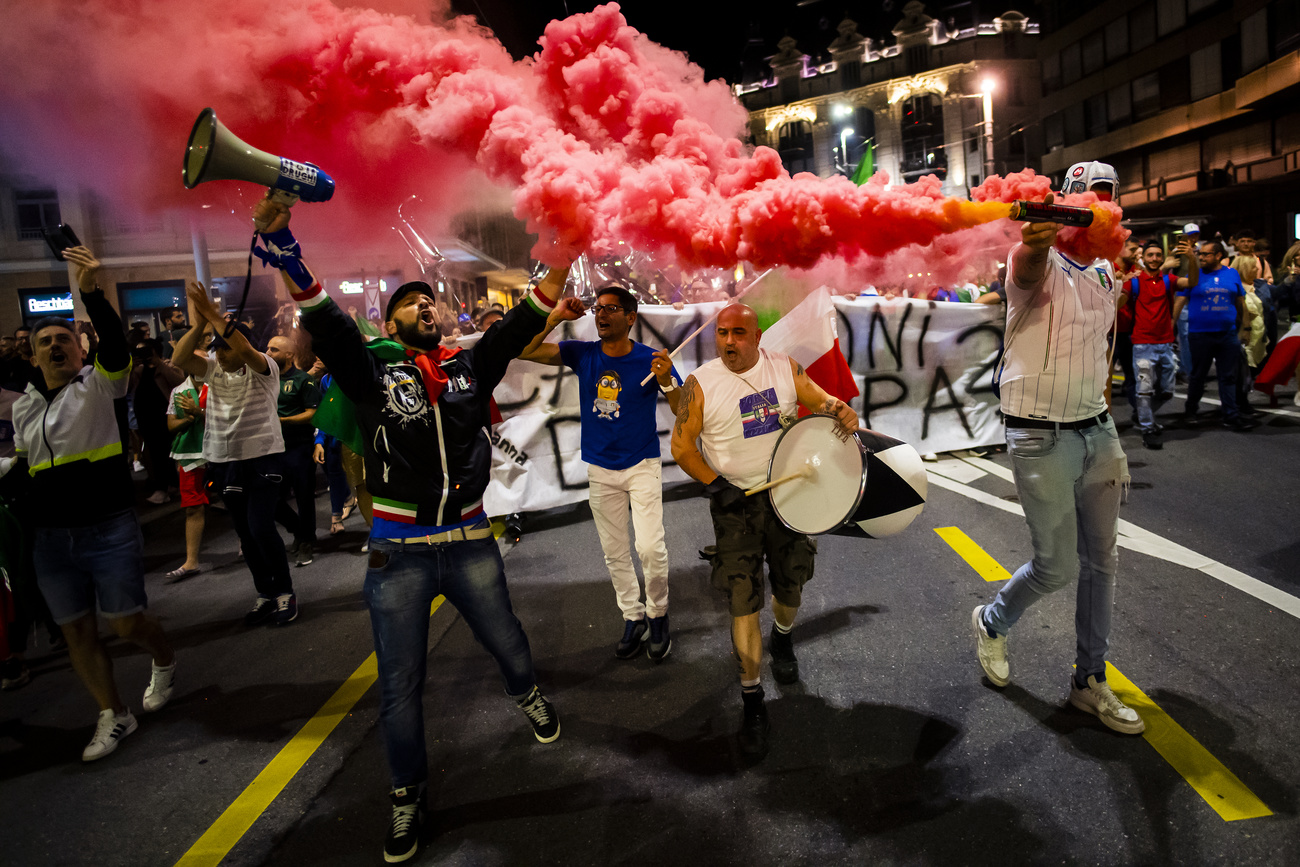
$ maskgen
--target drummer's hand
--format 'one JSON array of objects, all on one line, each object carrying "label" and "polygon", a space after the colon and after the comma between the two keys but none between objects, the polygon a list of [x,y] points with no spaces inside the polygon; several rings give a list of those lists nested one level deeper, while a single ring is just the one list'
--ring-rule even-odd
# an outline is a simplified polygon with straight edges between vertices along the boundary
[{"label": "drummer's hand", "polygon": [[743,490],[733,484],[723,476],[718,475],[713,482],[704,487],[705,492],[719,509],[730,509],[745,500],[745,495]]},{"label": "drummer's hand", "polygon": [[674,383],[671,375],[672,363],[668,352],[665,348],[654,351],[651,364],[651,368],[660,386],[665,388],[670,386]]},{"label": "drummer's hand", "polygon": [[834,415],[842,426],[850,432],[858,430],[859,424],[858,417],[848,404],[836,398],[828,398],[820,409],[822,413]]}]

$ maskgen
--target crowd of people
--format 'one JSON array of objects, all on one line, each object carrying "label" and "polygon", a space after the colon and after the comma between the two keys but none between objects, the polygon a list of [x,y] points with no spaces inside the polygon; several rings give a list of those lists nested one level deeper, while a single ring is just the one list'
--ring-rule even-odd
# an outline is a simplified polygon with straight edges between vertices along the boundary
[{"label": "crowd of people", "polygon": [[[219,502],[233,524],[253,587],[244,626],[288,627],[300,616],[293,571],[314,563],[318,466],[328,485],[331,535],[356,511],[368,525],[363,591],[376,648],[392,811],[383,853],[390,863],[413,857],[428,826],[424,700],[430,602],[440,594],[455,608],[500,670],[505,691],[543,745],[560,738],[560,715],[537,681],[528,638],[512,607],[503,564],[483,502],[491,465],[492,392],[512,360],[571,368],[579,383],[582,458],[587,464],[591,509],[622,626],[611,642],[615,658],[662,661],[673,651],[656,406],[663,396],[675,416],[671,456],[707,495],[716,544],[708,548],[712,584],[726,602],[739,672],[740,749],[755,760],[766,753],[770,730],[761,675],[765,649],[759,614],[770,605],[773,624],[765,642],[773,678],[782,685],[800,680],[794,628],[805,584],[813,578],[817,543],[778,521],[768,497],[748,495],[765,480],[775,443],[800,408],[832,416],[846,437],[860,425],[853,409],[821,388],[797,362],[763,347],[755,311],[735,302],[720,311],[714,331],[718,357],[682,379],[667,353],[632,341],[639,296],[614,282],[596,289],[591,304],[562,296],[568,269],[552,269],[509,311],[485,307],[457,316],[420,280],[395,288],[380,321],[365,320],[332,302],[304,260],[287,207],[268,196],[253,211],[262,260],[278,270],[294,302],[274,315],[271,335],[227,316],[198,281],[186,286],[186,307],[169,311],[159,334],[123,322],[98,287],[100,263],[86,246],[67,250],[89,322],[49,317],[0,342],[0,384],[23,395],[12,404],[15,453],[0,464],[0,548],[14,593],[0,593],[5,689],[27,682],[21,653],[39,624],[66,644],[74,670],[100,711],[84,762],[109,756],[140,724],[119,689],[99,629],[99,615],[154,661],[139,707],[147,714],[163,710],[177,688],[177,654],[148,607],[132,468],[146,476],[153,505],[177,496],[184,513],[185,559],[163,577],[171,583],[199,575],[208,508]],[[1007,304],[1005,352],[995,371],[1015,479],[1035,554],[971,621],[979,668],[996,687],[1011,682],[1007,635],[1030,604],[1078,580],[1078,655],[1068,700],[1118,732],[1141,733],[1145,723],[1105,683],[1105,663],[1117,566],[1117,508],[1128,473],[1113,419],[1112,365],[1124,369],[1122,389],[1148,448],[1162,447],[1156,413],[1186,376],[1185,423],[1195,425],[1209,369],[1217,367],[1224,423],[1240,431],[1250,428],[1249,383],[1276,341],[1280,314],[1294,310],[1300,244],[1273,270],[1256,236],[1239,230],[1228,246],[1188,225],[1173,247],[1134,238],[1116,263],[1074,263],[1056,248],[1056,223],[1026,224],[995,286],[950,300]],[[1068,181],[1108,198],[1119,188],[1113,168],[1088,162]],[[546,342],[554,328],[593,314],[597,340]],[[629,512],[643,580],[634,567]],[[458,338],[478,330],[482,338],[463,347]]]}]

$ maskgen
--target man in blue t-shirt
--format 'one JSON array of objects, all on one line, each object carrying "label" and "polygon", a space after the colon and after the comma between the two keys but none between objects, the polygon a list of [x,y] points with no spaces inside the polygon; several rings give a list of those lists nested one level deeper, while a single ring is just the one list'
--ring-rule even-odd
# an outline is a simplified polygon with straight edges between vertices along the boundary
[{"label": "man in blue t-shirt", "polygon": [[1198,423],[1197,412],[1211,364],[1216,366],[1224,425],[1234,430],[1245,431],[1253,428],[1254,424],[1239,415],[1236,400],[1236,376],[1241,354],[1241,345],[1238,333],[1244,318],[1244,289],[1238,272],[1220,264],[1225,251],[1218,241],[1204,241],[1198,246],[1199,280],[1195,286],[1180,289],[1174,303],[1173,316],[1175,321],[1184,307],[1188,310],[1188,330],[1192,360],[1184,418],[1184,424],[1195,427]]},{"label": "man in blue t-shirt", "polygon": [[[542,342],[560,320],[554,316],[519,358],[553,366],[565,365],[574,371],[579,381],[582,458],[588,465],[589,500],[605,559],[624,620],[624,631],[614,653],[620,659],[636,658],[648,638],[648,656],[658,663],[672,650],[668,626],[668,558],[664,539],[660,445],[656,415],[659,392],[665,393],[671,410],[676,414],[680,381],[666,350],[654,350],[630,339],[629,333],[637,317],[637,299],[625,288],[615,284],[599,290],[593,310],[600,341]],[[631,559],[627,519],[629,505],[645,583],[645,603]],[[658,382],[641,385],[651,371]]]}]

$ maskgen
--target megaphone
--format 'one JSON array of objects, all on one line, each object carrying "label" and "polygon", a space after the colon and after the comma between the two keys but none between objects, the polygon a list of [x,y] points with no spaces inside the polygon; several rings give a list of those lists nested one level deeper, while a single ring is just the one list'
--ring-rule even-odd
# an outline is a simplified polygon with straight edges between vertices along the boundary
[{"label": "megaphone", "polygon": [[300,199],[309,202],[326,202],[332,197],[335,187],[334,179],[314,165],[276,156],[248,145],[227,129],[217,118],[213,109],[209,107],[202,111],[195,122],[188,140],[183,163],[183,181],[187,190],[207,181],[226,179],[249,181],[273,189],[281,200],[290,205]]}]

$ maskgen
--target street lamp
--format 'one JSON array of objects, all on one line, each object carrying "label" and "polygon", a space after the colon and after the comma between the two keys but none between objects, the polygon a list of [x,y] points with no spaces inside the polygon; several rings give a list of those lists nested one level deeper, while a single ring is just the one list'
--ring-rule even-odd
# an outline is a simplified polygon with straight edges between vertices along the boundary
[{"label": "street lamp", "polygon": [[996,81],[991,78],[985,78],[982,82],[983,112],[983,132],[985,156],[984,176],[986,180],[994,171],[993,138],[992,103],[992,93],[996,86]]},{"label": "street lamp", "polygon": [[855,133],[854,129],[850,127],[846,127],[841,130],[840,137],[840,156],[846,173],[849,167],[849,162],[847,148],[847,138]]}]

